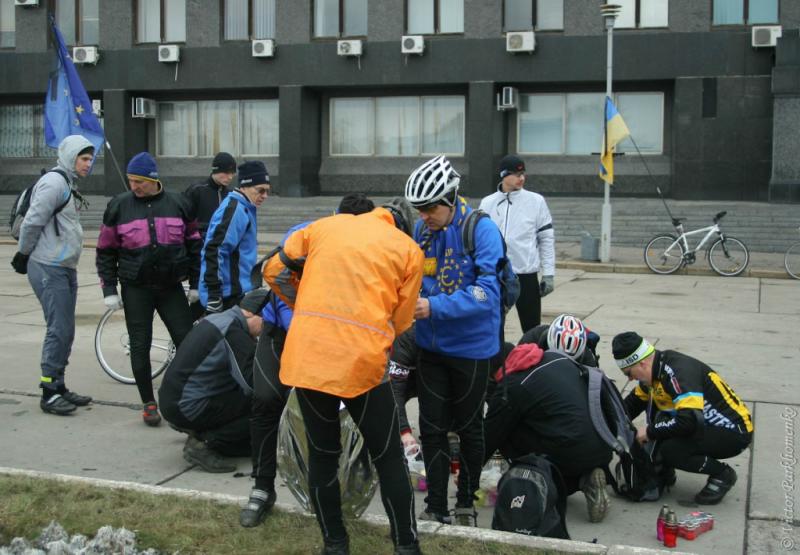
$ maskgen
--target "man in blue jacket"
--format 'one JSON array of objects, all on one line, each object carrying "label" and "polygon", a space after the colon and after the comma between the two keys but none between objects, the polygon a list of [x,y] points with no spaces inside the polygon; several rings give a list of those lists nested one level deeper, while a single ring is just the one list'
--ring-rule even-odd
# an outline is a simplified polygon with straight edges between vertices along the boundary
[{"label": "man in blue jacket", "polygon": [[201,257],[200,301],[206,308],[206,313],[217,313],[237,304],[244,294],[253,289],[250,279],[251,271],[257,260],[257,209],[267,197],[270,191],[270,179],[265,165],[259,161],[247,161],[238,167],[238,187],[224,198],[209,222]]},{"label": "man in blue jacket", "polygon": [[464,252],[460,229],[471,209],[458,194],[459,175],[444,156],[439,156],[422,165],[412,173],[406,184],[405,197],[421,214],[413,236],[425,253],[422,288],[415,313],[417,344],[420,350],[417,380],[420,414],[420,434],[428,481],[427,507],[419,519],[448,522],[447,489],[450,454],[447,436],[448,429],[456,432],[460,439],[460,467],[455,515],[457,524],[475,526],[474,493],[478,490],[484,446],[482,427],[483,403],[487,385],[491,357],[499,353],[501,312],[500,286],[496,273],[498,263],[503,256],[502,238],[499,229],[489,218],[481,218],[475,228],[475,249],[472,256]]}]

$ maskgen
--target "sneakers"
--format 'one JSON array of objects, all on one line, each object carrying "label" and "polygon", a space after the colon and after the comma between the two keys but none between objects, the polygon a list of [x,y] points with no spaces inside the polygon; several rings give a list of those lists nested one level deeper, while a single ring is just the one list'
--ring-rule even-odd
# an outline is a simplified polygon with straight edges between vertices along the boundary
[{"label": "sneakers", "polygon": [[349,538],[346,537],[339,540],[326,540],[322,551],[321,555],[350,555],[349,546]]},{"label": "sneakers", "polygon": [[268,512],[272,507],[276,500],[276,494],[274,490],[266,491],[254,488],[251,492],[247,505],[240,511],[240,524],[244,527],[254,527],[259,525],[265,519]]},{"label": "sneakers", "polygon": [[454,510],[455,524],[460,526],[477,527],[477,513],[473,507],[460,507],[456,506]]},{"label": "sneakers", "polygon": [[735,470],[726,464],[724,470],[716,475],[709,476],[707,483],[703,489],[695,496],[695,500],[698,504],[705,505],[714,505],[718,504],[735,484],[737,480],[737,475]]},{"label": "sneakers", "polygon": [[158,405],[154,402],[149,403],[144,403],[143,408],[142,417],[145,424],[149,426],[154,427],[159,425],[161,421],[161,417],[158,411]]},{"label": "sneakers", "polygon": [[76,405],[65,399],[63,395],[56,393],[51,396],[47,399],[42,398],[40,401],[40,407],[43,412],[58,415],[67,415],[73,412],[77,409]]},{"label": "sneakers", "polygon": [[86,406],[92,401],[92,397],[88,396],[81,395],[69,390],[65,390],[61,395],[65,400],[71,403],[76,406]]},{"label": "sneakers", "polygon": [[234,472],[236,469],[236,465],[228,462],[220,455],[212,450],[203,442],[191,436],[187,440],[183,450],[183,456],[186,461],[200,467],[205,471],[211,473],[223,473]]},{"label": "sneakers", "polygon": [[610,503],[606,488],[606,479],[604,470],[601,468],[595,468],[588,474],[582,476],[580,483],[580,488],[586,498],[588,518],[590,522],[594,523],[601,522],[607,515]]},{"label": "sneakers", "polygon": [[438,522],[444,524],[452,524],[452,520],[450,516],[444,514],[436,513],[432,511],[427,507],[426,510],[419,514],[418,520],[423,521],[429,521]]}]

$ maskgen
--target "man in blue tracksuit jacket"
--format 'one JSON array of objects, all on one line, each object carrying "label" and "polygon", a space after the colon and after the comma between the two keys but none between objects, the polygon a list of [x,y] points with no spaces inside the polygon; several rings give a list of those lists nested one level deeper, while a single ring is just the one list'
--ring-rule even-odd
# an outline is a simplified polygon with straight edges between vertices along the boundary
[{"label": "man in blue tracksuit jacket", "polygon": [[209,223],[201,256],[200,302],[205,306],[208,313],[216,313],[236,305],[244,294],[253,289],[250,279],[250,273],[257,260],[257,226],[256,211],[270,193],[269,176],[263,162],[249,161],[240,165],[238,169],[239,184],[237,188],[225,197],[213,215]]},{"label": "man in blue tracksuit jacket", "polygon": [[428,481],[427,507],[419,519],[448,522],[447,487],[450,459],[447,431],[452,430],[460,437],[460,467],[455,515],[457,524],[475,526],[474,495],[479,485],[484,445],[482,426],[483,404],[489,373],[489,359],[500,351],[499,331],[501,319],[500,285],[496,273],[498,262],[503,256],[502,238],[499,229],[489,218],[481,218],[475,228],[475,248],[473,257],[463,251],[461,225],[471,209],[458,194],[459,175],[443,155],[422,164],[410,177],[406,185],[406,198],[421,214],[413,236],[425,253],[422,287],[415,314],[419,362],[416,374],[420,413],[420,434]]}]

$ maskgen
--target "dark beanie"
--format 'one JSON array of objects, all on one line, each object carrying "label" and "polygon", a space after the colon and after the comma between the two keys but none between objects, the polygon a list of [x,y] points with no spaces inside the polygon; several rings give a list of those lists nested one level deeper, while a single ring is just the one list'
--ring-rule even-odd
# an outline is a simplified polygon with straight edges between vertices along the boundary
[{"label": "dark beanie", "polygon": [[270,183],[269,177],[267,169],[263,163],[259,161],[247,161],[238,166],[238,179],[239,187],[247,187],[261,185]]},{"label": "dark beanie", "polygon": [[146,152],[141,152],[133,157],[130,161],[127,167],[126,174],[146,179],[152,181],[159,181],[159,176],[156,161],[150,153]]},{"label": "dark beanie", "polygon": [[248,292],[239,303],[239,307],[244,310],[246,310],[254,314],[260,314],[268,301],[270,292],[268,289],[260,288]]},{"label": "dark beanie", "polygon": [[618,334],[614,337],[612,343],[612,352],[616,363],[622,369],[631,366],[653,354],[654,348],[636,332],[629,331]]},{"label": "dark beanie", "polygon": [[353,193],[349,193],[342,198],[336,212],[339,214],[350,214],[357,215],[370,212],[375,208],[373,201],[368,198],[364,192],[354,192]]},{"label": "dark beanie", "polygon": [[499,167],[499,174],[501,178],[503,178],[510,174],[526,170],[524,161],[516,155],[506,155],[501,161]]},{"label": "dark beanie", "polygon": [[215,155],[212,164],[211,173],[236,173],[236,162],[233,156],[226,152],[220,152]]}]

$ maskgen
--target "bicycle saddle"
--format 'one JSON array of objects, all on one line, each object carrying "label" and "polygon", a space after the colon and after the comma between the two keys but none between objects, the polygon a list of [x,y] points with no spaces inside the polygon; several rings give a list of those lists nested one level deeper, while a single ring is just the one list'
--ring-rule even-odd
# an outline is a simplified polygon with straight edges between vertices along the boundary
[{"label": "bicycle saddle", "polygon": [[713,221],[716,223],[720,221],[727,213],[727,211],[723,211],[716,214]]},{"label": "bicycle saddle", "polygon": [[681,224],[681,222],[685,221],[687,219],[685,218],[672,218],[672,222],[673,226],[677,226]]}]

